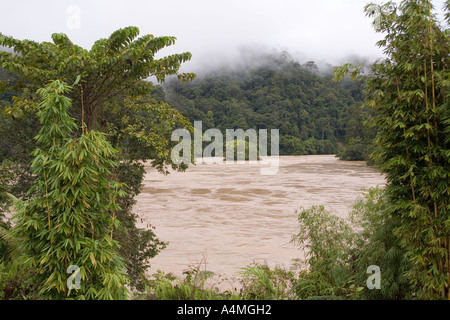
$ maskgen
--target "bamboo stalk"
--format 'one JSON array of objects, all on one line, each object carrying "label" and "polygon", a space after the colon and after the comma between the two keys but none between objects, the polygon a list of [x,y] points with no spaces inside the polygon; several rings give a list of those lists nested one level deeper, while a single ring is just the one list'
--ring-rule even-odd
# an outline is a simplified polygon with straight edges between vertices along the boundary
[{"label": "bamboo stalk", "polygon": [[[435,87],[434,66],[433,54],[433,50],[432,25],[431,20],[432,22],[431,8],[431,4],[430,2],[429,9],[429,29],[430,35],[429,39],[430,53],[430,63],[431,79],[432,101],[432,107],[435,114],[436,114],[436,106]],[[434,116],[434,124],[436,135],[435,137],[436,141],[436,146],[438,143],[438,128],[437,123],[436,116]],[[436,201],[437,200],[434,200],[434,205],[435,217],[437,220],[438,214],[438,207]]]},{"label": "bamboo stalk", "polygon": [[44,171],[43,173],[45,186],[46,200],[46,204],[48,216],[48,225],[49,229],[51,228],[50,211],[48,196],[48,188],[46,176]]},{"label": "bamboo stalk", "polygon": [[[431,35],[432,35],[432,25],[431,20],[432,22],[431,9],[431,4],[430,2],[429,15],[429,27],[430,37],[429,41],[430,49],[430,63],[431,77],[432,97],[432,106],[434,111],[436,111],[435,91],[435,86],[434,69],[433,50],[433,43]],[[437,124],[435,121],[436,129],[437,131]]]},{"label": "bamboo stalk", "polygon": [[[416,201],[415,191],[414,184],[411,180],[411,188],[413,200],[415,203]],[[399,77],[395,76],[398,97],[400,97],[400,91],[398,78]],[[410,159],[410,155],[407,145],[405,149],[406,150],[407,160],[409,164]],[[405,135],[406,130],[407,129],[403,128],[403,132]],[[405,140],[406,142],[406,138],[405,136]]]},{"label": "bamboo stalk", "polygon": [[430,132],[429,128],[430,124],[429,108],[428,99],[427,77],[427,62],[425,58],[424,65],[425,82],[424,99],[425,97],[426,114],[428,127],[427,128],[427,136],[429,152],[429,160],[428,160],[432,165],[431,148],[432,144],[431,143]]},{"label": "bamboo stalk", "polygon": [[81,91],[81,106],[82,112],[81,119],[82,135],[86,134],[85,133],[84,115],[84,101],[83,96],[84,94],[82,85],[80,85]]},{"label": "bamboo stalk", "polygon": [[111,232],[110,236],[111,242],[113,239],[114,223],[115,219],[115,211],[113,211],[112,222]]}]

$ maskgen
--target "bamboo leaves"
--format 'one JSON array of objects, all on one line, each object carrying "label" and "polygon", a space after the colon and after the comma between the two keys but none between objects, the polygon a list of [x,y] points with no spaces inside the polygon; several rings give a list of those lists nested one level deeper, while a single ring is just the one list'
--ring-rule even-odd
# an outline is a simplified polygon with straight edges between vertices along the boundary
[{"label": "bamboo leaves", "polygon": [[[23,260],[24,266],[36,268],[36,279],[40,289],[38,294],[40,298],[48,298],[113,299],[126,296],[127,291],[124,265],[117,253],[118,243],[110,237],[113,228],[118,226],[118,221],[114,218],[114,212],[120,209],[115,201],[117,195],[125,195],[121,189],[124,185],[109,180],[110,169],[117,165],[112,159],[116,152],[105,139],[104,135],[94,130],[76,139],[68,138],[75,127],[73,118],[68,116],[70,100],[61,95],[70,89],[61,81],[54,81],[39,92],[43,98],[39,115],[43,127],[35,139],[43,146],[34,152],[35,158],[31,167],[36,177],[33,187],[36,196],[27,202],[18,204],[14,227],[12,233],[21,237],[21,249],[24,253]],[[67,278],[66,269],[70,264],[82,268],[82,288],[74,290],[68,288],[65,283]],[[114,287],[110,285],[106,291],[103,287],[104,279],[112,274],[115,276]]]},{"label": "bamboo leaves", "polygon": [[[372,67],[373,76],[368,79],[368,100],[372,101],[377,113],[376,124],[380,129],[377,139],[378,150],[374,153],[388,179],[387,193],[393,205],[392,214],[399,224],[394,232],[404,246],[407,257],[414,263],[408,273],[420,298],[450,298],[450,273],[448,237],[450,233],[449,224],[450,217],[449,204],[450,200],[449,159],[445,150],[450,150],[448,135],[450,110],[448,106],[449,89],[445,79],[449,77],[449,44],[448,33],[441,28],[432,12],[433,8],[429,0],[406,0],[397,5],[389,1],[384,7],[383,14],[378,18],[381,22],[376,31],[385,33],[385,39],[377,44],[384,49],[387,59],[376,63]],[[373,7],[366,7],[368,15],[373,16]]]},{"label": "bamboo leaves", "polygon": [[[389,183],[386,189],[388,198],[392,205],[387,213],[397,225],[393,230],[412,265],[406,273],[419,298],[450,298],[450,244],[448,240],[450,233],[450,178],[449,138],[450,130],[450,109],[448,103],[450,92],[448,85],[450,59],[448,30],[439,25],[433,13],[432,1],[424,0],[405,0],[398,5],[391,1],[381,6],[370,4],[365,7],[367,15],[375,18],[375,30],[384,34],[385,38],[377,43],[386,55],[386,59],[372,64],[371,75],[366,79],[367,95],[366,105],[374,107],[376,114],[375,124],[379,129],[376,140],[377,148],[373,155],[386,175]],[[337,81],[352,70],[353,66],[348,64],[336,69],[335,73]],[[447,23],[450,16],[447,2]]]}]

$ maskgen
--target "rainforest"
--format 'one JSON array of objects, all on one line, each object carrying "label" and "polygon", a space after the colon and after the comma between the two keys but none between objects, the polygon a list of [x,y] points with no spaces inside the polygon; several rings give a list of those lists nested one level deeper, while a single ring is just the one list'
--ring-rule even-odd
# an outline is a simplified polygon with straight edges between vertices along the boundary
[{"label": "rainforest", "polygon": [[[180,38],[142,33],[138,26],[123,27],[95,41],[89,49],[76,44],[62,31],[49,34],[51,41],[38,41],[0,33],[0,299],[5,300],[380,300],[450,300],[450,173],[449,40],[450,4],[445,1],[444,19],[439,20],[431,0],[405,0],[366,5],[363,10],[380,40],[375,44],[384,55],[373,62],[352,59],[336,65],[313,60],[301,61],[288,51],[254,52],[249,62],[218,64],[195,73],[184,70],[194,55],[189,51],[165,54]],[[174,158],[174,132],[181,129],[194,136],[199,134],[194,122],[201,121],[203,131],[214,129],[224,135],[227,129],[278,131],[280,137],[270,144],[280,166],[273,176],[262,179],[258,167],[269,155],[260,149],[255,163],[204,165],[194,152],[187,154],[189,164]],[[216,253],[237,268],[232,288],[224,288],[215,280],[225,262],[217,264],[217,270],[210,269],[207,260],[172,271],[182,261],[193,248],[191,239],[213,248],[216,235],[227,237]],[[237,257],[238,243],[250,253],[263,249],[265,260],[255,255],[251,262]],[[288,261],[272,259],[289,247]],[[254,147],[244,138],[241,150],[248,152]],[[233,140],[236,152],[241,142]],[[202,147],[209,146],[205,136]],[[216,149],[215,157],[224,155]]]}]

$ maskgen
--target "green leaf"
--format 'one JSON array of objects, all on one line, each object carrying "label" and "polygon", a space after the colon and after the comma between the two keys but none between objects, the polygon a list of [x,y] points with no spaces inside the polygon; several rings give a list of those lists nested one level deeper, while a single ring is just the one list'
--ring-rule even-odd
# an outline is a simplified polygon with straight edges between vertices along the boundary
[{"label": "green leaf", "polygon": [[81,79],[81,75],[78,75],[75,81],[72,85],[73,86],[77,85]]}]

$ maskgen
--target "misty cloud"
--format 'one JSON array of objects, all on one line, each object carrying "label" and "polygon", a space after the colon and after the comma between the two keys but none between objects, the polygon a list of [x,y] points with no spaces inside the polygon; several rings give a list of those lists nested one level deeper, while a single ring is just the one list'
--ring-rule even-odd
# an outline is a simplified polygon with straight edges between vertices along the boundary
[{"label": "misty cloud", "polygon": [[[39,41],[50,41],[51,34],[55,32],[65,32],[73,42],[89,49],[97,39],[107,37],[114,31],[120,28],[132,25],[140,28],[141,34],[168,35],[176,36],[178,40],[174,46],[163,50],[162,55],[187,51],[193,54],[192,60],[184,68],[200,69],[206,66],[234,62],[242,57],[245,50],[258,48],[263,51],[286,51],[299,61],[313,60],[319,63],[340,64],[348,55],[360,56],[371,61],[382,55],[381,50],[374,44],[382,37],[373,30],[370,19],[365,17],[363,7],[370,0],[318,0],[314,1],[298,0],[178,0],[156,1],[130,0],[82,0],[78,1],[68,0],[2,0],[0,11],[0,32],[21,39],[29,39]],[[445,0],[434,0],[435,6],[441,9]]]}]

